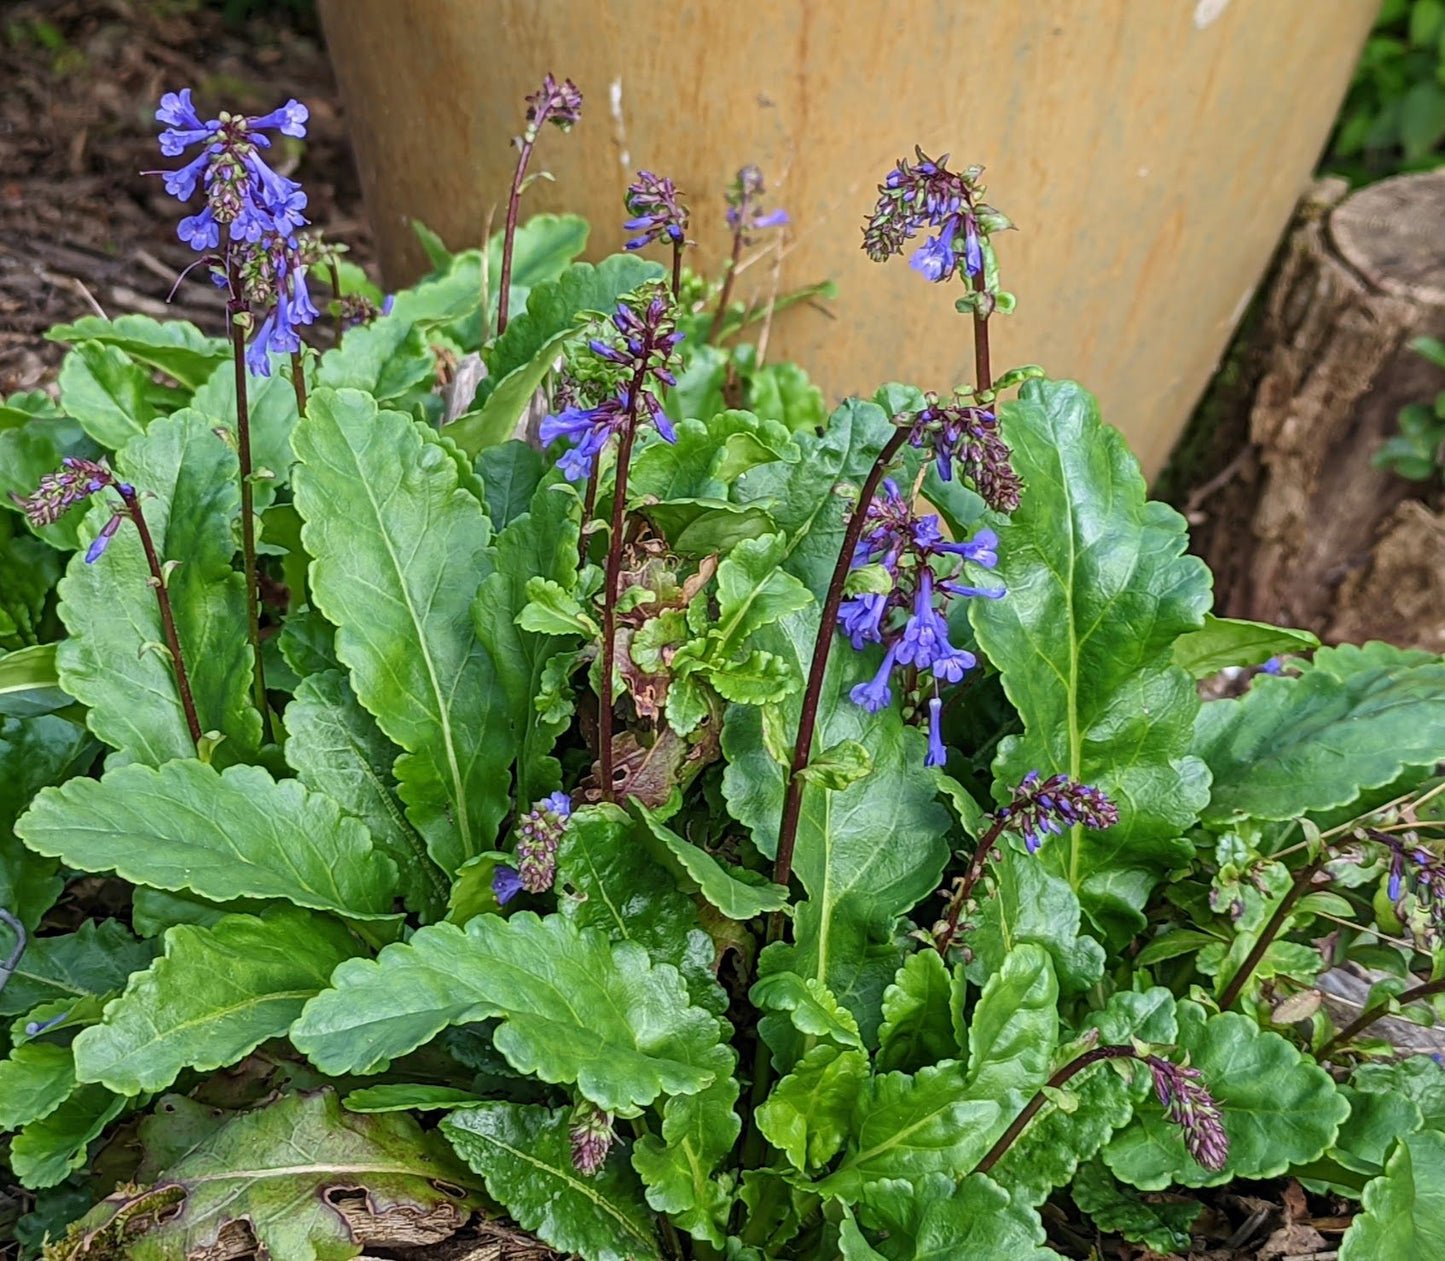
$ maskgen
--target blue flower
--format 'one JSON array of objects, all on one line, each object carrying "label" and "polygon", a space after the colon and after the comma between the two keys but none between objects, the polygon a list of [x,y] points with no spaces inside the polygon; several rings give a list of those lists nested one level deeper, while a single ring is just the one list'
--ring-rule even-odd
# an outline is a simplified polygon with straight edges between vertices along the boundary
[{"label": "blue flower", "polygon": [[941,737],[941,717],[942,701],[937,695],[928,701],[929,715],[928,753],[925,762],[925,766],[936,767],[945,765],[947,758],[947,752]]},{"label": "blue flower", "polygon": [[898,660],[901,664],[914,665],[921,669],[930,667],[936,659],[952,651],[948,638],[947,624],[933,606],[933,572],[925,565],[922,569],[915,598],[913,614],[905,625],[898,647]]},{"label": "blue flower", "polygon": [[570,797],[566,792],[557,791],[544,799],[543,805],[562,818],[569,818],[572,812],[572,802]]},{"label": "blue flower", "polygon": [[850,691],[850,699],[871,713],[877,713],[891,704],[892,696],[889,680],[897,654],[897,647],[891,647],[886,654],[879,670],[873,680],[855,685]]},{"label": "blue flower", "polygon": [[946,220],[938,238],[929,237],[910,257],[910,266],[932,282],[946,281],[955,271],[956,257],[952,243],[959,222],[955,216]]},{"label": "blue flower", "polygon": [[864,593],[842,601],[839,612],[839,622],[855,649],[861,649],[867,642],[882,642],[882,620],[887,608],[887,597],[881,593]]},{"label": "blue flower", "polygon": [[493,892],[499,904],[504,905],[525,888],[519,873],[511,867],[498,864],[493,873],[492,884]]},{"label": "blue flower", "polygon": [[638,172],[636,179],[627,189],[624,200],[626,208],[634,216],[623,223],[624,230],[640,234],[625,243],[626,250],[636,251],[665,237],[677,246],[684,243],[689,214],[672,180],[644,170]]},{"label": "blue flower", "polygon": [[84,563],[93,564],[100,558],[117,532],[123,519],[123,514],[118,512],[113,514],[88,548],[84,557]]}]

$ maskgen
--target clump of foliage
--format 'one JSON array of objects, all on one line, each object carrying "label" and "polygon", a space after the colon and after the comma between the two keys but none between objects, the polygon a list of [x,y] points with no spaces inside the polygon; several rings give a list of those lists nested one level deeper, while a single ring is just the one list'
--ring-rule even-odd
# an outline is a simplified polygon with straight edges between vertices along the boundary
[{"label": "clump of foliage", "polygon": [[[1187,1248],[1202,1189],[1283,1176],[1362,1203],[1341,1257],[1419,1256],[1445,1229],[1445,1072],[1426,1057],[1398,1061],[1374,1034],[1387,1013],[1434,1019],[1445,896],[1436,764],[1445,750],[1445,661],[1379,644],[1323,649],[1306,633],[1211,616],[1210,576],[1086,391],[1029,366],[994,372],[989,323],[1012,308],[994,245],[1010,221],[985,200],[980,171],[919,154],[885,175],[863,242],[879,262],[908,250],[926,302],[951,283],[973,343],[973,382],[936,393],[894,383],[828,412],[806,373],[738,340],[756,313],[731,295],[748,250],[788,228],[752,167],[727,195],[734,250],[718,286],[690,272],[686,196],[666,177],[642,171],[626,202],[628,252],[580,263],[588,225],[567,215],[518,219],[535,154],[581,118],[582,94],[549,75],[529,103],[504,231],[484,248],[453,253],[428,236],[435,272],[387,298],[305,224],[305,192],[265,161],[272,135],[304,136],[305,107],[203,120],[186,92],[162,100],[168,189],[193,209],[179,228],[230,315],[229,338],[135,316],[67,324],[59,398],[14,396],[0,410],[0,476],[16,510],[0,518],[0,943],[0,1115],[21,1248],[53,1257],[184,1257],[242,1246],[282,1261],[441,1241],[484,1211],[587,1259],[1048,1258],[1044,1202],[1160,1251]],[[1383,977],[1354,1019],[1336,1020],[1318,978],[1345,961]],[[470,402],[446,408],[440,387],[473,352],[487,371]],[[1264,664],[1243,696],[1203,702],[1199,679]]]},{"label": "clump of foliage", "polygon": [[1359,184],[1405,172],[1433,169],[1445,161],[1445,0],[1384,0],[1373,30],[1366,43],[1323,165]]},{"label": "clump of foliage", "polygon": [[[1437,393],[1433,403],[1413,403],[1402,408],[1398,416],[1399,432],[1387,439],[1373,457],[1373,464],[1410,480],[1432,482],[1438,477],[1445,460],[1445,389]],[[1445,370],[1445,344],[1433,337],[1423,336],[1411,341],[1411,348],[1435,367]]]}]

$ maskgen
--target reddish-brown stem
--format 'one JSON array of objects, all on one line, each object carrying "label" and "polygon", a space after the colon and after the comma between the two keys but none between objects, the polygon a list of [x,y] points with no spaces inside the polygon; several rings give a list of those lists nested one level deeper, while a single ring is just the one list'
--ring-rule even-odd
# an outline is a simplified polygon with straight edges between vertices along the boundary
[{"label": "reddish-brown stem", "polygon": [[171,657],[173,672],[189,732],[194,744],[199,746],[202,734],[168,592],[166,577],[145,518],[137,493],[128,486],[116,486],[140,538],[155,592],[167,648]]},{"label": "reddish-brown stem", "polygon": [[1403,1007],[1411,1002],[1445,992],[1445,976],[1435,980],[1423,983],[1403,992],[1395,1000],[1387,999],[1368,1008],[1356,1019],[1333,1036],[1320,1050],[1316,1058],[1322,1060],[1338,1046],[1345,1044],[1387,1014],[1392,1002],[1396,1002]]},{"label": "reddish-brown stem", "polygon": [[1305,893],[1321,865],[1321,859],[1306,864],[1297,874],[1293,883],[1284,895],[1245,960],[1229,981],[1219,1000],[1220,1009],[1225,1012],[1231,1008],[1301,896]]},{"label": "reddish-brown stem", "polygon": [[674,240],[673,247],[671,290],[674,302],[678,301],[680,290],[684,242]]},{"label": "reddish-brown stem", "polygon": [[230,274],[232,300],[229,310],[235,381],[237,428],[237,449],[239,462],[243,566],[245,576],[248,635],[253,653],[253,698],[261,718],[266,738],[270,739],[270,722],[267,702],[260,629],[259,580],[256,553],[252,452],[251,448],[245,355],[245,329],[236,317],[244,308],[239,305],[240,280],[233,265]]},{"label": "reddish-brown stem", "polygon": [[535,135],[522,138],[518,160],[510,192],[504,234],[499,284],[497,334],[500,338],[507,325],[513,249],[520,198],[525,180],[526,169],[535,144]]},{"label": "reddish-brown stem", "polygon": [[304,416],[307,408],[307,392],[304,365],[304,353],[301,349],[291,353],[292,376],[293,386],[298,408],[298,414]]},{"label": "reddish-brown stem", "polygon": [[734,233],[732,251],[726,269],[715,316],[709,329],[705,344],[714,344],[720,335],[721,326],[730,302],[743,245],[743,236],[740,231]]},{"label": "reddish-brown stem", "polygon": [[[634,400],[622,431],[614,480],[613,502],[603,601],[603,633],[599,725],[599,778],[603,801],[615,800],[613,745],[613,674],[615,662],[616,617],[615,612],[620,574],[628,472],[637,427],[636,404]],[[640,369],[632,391],[632,398],[636,400],[643,373]]]},{"label": "reddish-brown stem", "polygon": [[[339,346],[343,338],[345,330],[345,318],[341,302],[342,297],[339,270],[335,257],[327,258],[330,281],[333,293],[333,298],[337,305],[336,318],[336,341]],[[304,413],[304,404],[302,409]]]},{"label": "reddish-brown stem", "polygon": [[[975,389],[980,392],[992,389],[988,319],[990,314],[974,308]],[[976,294],[984,294],[986,285],[984,270],[981,266],[972,276],[972,287]]]},{"label": "reddish-brown stem", "polygon": [[959,881],[950,900],[945,917],[947,927],[935,938],[935,945],[940,955],[946,955],[956,936],[961,912],[975,886],[982,876],[987,858],[1006,825],[1007,818],[996,817],[980,839],[967,872]]},{"label": "reddish-brown stem", "polygon": [[992,1169],[1017,1139],[1045,1102],[1049,1089],[1059,1089],[1075,1076],[1092,1065],[1106,1060],[1126,1058],[1136,1059],[1141,1058],[1132,1046],[1110,1045],[1095,1048],[1084,1053],[1055,1072],[1046,1084],[1032,1098],[975,1168],[975,1172],[986,1173]]},{"label": "reddish-brown stem", "polygon": [[[817,632],[799,720],[799,726],[782,809],[773,878],[776,883],[786,885],[790,880],[804,785],[802,774],[809,765],[823,683],[847,575],[865,524],[868,508],[887,469],[909,434],[905,427],[898,427],[887,440],[869,472],[846,527],[842,544],[825,597]],[[774,920],[781,931],[781,915],[774,915]],[[774,936],[770,922],[770,939]]]}]

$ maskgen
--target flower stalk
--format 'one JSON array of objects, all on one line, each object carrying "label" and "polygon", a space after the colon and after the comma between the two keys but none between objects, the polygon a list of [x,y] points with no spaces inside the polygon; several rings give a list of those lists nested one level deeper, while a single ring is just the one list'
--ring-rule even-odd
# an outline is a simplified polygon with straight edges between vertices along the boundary
[{"label": "flower stalk", "polygon": [[1228,982],[1219,999],[1220,1011],[1227,1011],[1234,1005],[1246,984],[1283,926],[1299,900],[1307,890],[1323,863],[1323,859],[1315,859],[1300,869],[1291,886],[1284,895],[1244,961]]},{"label": "flower stalk", "polygon": [[1323,1061],[1336,1048],[1345,1045],[1388,1013],[1393,1005],[1403,1006],[1445,992],[1445,976],[1434,980],[1422,983],[1403,992],[1395,999],[1388,998],[1367,1008],[1352,1022],[1340,1030],[1321,1047],[1316,1058]]}]

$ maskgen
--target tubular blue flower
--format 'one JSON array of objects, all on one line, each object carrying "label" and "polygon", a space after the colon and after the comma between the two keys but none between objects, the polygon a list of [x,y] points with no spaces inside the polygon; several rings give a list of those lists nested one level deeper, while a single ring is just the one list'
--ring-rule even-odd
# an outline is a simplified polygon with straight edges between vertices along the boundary
[{"label": "tubular blue flower", "polygon": [[892,693],[889,680],[897,655],[897,646],[889,648],[877,673],[871,681],[855,685],[850,691],[850,699],[871,713],[876,713],[887,707],[892,702]]},{"label": "tubular blue flower", "polygon": [[933,577],[931,569],[925,565],[921,567],[912,615],[906,623],[898,646],[897,659],[900,664],[916,666],[921,669],[929,668],[936,659],[952,651],[948,638],[947,624],[933,606]]},{"label": "tubular blue flower", "polygon": [[940,698],[935,695],[928,702],[929,715],[928,752],[925,762],[925,766],[938,767],[946,764],[947,752],[941,738],[941,715],[942,703]]},{"label": "tubular blue flower", "polygon": [[863,593],[842,601],[839,612],[839,622],[855,650],[861,649],[867,642],[882,642],[882,620],[887,608],[887,597],[881,593]]},{"label": "tubular blue flower", "polygon": [[492,884],[493,892],[500,905],[505,905],[525,887],[518,872],[510,866],[498,865],[493,872]]},{"label": "tubular blue flower", "polygon": [[944,221],[939,237],[928,237],[911,256],[910,266],[931,282],[943,282],[950,278],[956,269],[956,256],[952,242],[958,228],[958,216],[951,216]]},{"label": "tubular blue flower", "polygon": [[108,547],[111,540],[117,533],[125,515],[118,511],[113,514],[102,529],[88,547],[84,557],[84,563],[88,565],[97,562]]}]

